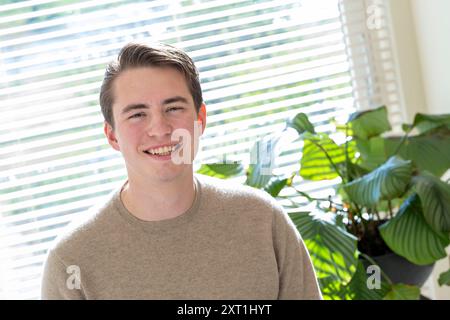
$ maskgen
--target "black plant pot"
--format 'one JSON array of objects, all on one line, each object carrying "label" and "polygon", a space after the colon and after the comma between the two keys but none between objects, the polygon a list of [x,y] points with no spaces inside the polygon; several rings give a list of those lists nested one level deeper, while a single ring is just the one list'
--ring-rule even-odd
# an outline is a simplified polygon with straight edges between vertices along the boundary
[{"label": "black plant pot", "polygon": [[394,253],[389,253],[383,255],[372,257],[375,262],[379,264],[380,267],[394,283],[402,283],[411,285],[415,285],[419,287],[423,285],[430,275],[433,269],[434,264],[424,265],[417,265],[412,263],[406,259]]},{"label": "black plant pot", "polygon": [[[372,221],[366,226],[364,231],[361,232],[363,236],[359,242],[358,240],[358,249],[362,252],[370,256],[376,262],[392,281],[394,283],[400,283],[418,286],[421,287],[429,277],[433,269],[435,263],[423,266],[412,263],[403,257],[395,253],[387,246],[380,233],[378,227],[387,221],[386,219],[379,221]],[[371,264],[364,259],[364,264],[366,268]]]}]

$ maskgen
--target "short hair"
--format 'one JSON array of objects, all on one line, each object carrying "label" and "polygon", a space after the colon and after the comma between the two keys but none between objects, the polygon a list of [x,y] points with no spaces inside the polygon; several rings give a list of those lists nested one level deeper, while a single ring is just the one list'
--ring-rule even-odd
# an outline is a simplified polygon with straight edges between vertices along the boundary
[{"label": "short hair", "polygon": [[100,91],[100,104],[102,113],[105,120],[114,128],[114,120],[112,107],[114,103],[114,99],[113,84],[115,79],[124,71],[128,69],[143,67],[170,67],[174,68],[183,74],[188,88],[192,96],[197,114],[203,101],[199,77],[199,73],[192,59],[183,50],[166,44],[158,43],[153,45],[138,43],[129,43],[122,48],[118,55],[117,61],[113,61],[107,65]]}]

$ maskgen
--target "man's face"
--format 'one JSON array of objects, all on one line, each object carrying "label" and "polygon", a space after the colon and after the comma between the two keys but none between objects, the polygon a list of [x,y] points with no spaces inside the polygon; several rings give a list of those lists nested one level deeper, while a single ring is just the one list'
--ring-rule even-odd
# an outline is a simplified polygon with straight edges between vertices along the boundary
[{"label": "man's face", "polygon": [[[192,160],[187,164],[177,164],[172,161],[171,148],[176,150],[180,147],[179,140],[172,141],[172,135],[175,130],[181,129],[190,135],[191,150],[193,150],[195,140],[194,129],[194,124],[200,122],[201,134],[206,126],[206,113],[204,104],[198,114],[195,109],[194,102],[183,75],[174,68],[146,67],[126,70],[117,77],[113,84],[114,99],[113,112],[115,126],[114,131],[109,124],[105,123],[105,133],[111,146],[122,153],[126,164],[129,178],[148,179],[153,182],[173,181],[192,172]],[[183,150],[188,150],[189,140],[183,140]]]}]

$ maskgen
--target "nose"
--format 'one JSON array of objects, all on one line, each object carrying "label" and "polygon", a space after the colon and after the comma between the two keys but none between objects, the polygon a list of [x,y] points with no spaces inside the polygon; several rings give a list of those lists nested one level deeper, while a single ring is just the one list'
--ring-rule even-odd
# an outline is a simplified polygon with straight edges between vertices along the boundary
[{"label": "nose", "polygon": [[151,137],[163,137],[170,136],[172,132],[172,127],[170,123],[163,113],[159,112],[153,112],[147,129],[147,134]]}]

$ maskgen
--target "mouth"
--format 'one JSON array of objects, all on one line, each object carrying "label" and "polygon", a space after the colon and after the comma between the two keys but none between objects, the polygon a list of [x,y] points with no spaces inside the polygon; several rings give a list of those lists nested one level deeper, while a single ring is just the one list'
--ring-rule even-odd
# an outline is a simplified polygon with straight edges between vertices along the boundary
[{"label": "mouth", "polygon": [[181,148],[182,144],[181,142],[175,145],[170,145],[162,147],[147,149],[149,150],[144,150],[144,153],[154,156],[162,156],[162,157],[171,155],[174,152]]}]

